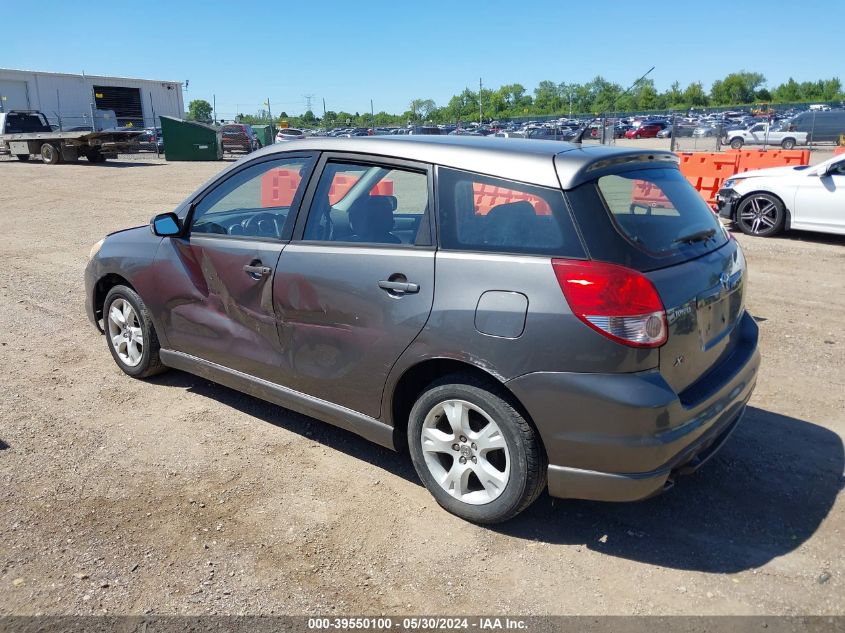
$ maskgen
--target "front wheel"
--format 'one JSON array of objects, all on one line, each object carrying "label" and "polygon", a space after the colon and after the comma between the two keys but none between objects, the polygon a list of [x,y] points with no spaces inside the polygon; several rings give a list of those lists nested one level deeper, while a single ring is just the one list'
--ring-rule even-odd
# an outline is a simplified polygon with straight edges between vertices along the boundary
[{"label": "front wheel", "polygon": [[743,139],[739,138],[735,138],[730,141],[730,146],[731,148],[736,150],[740,149],[743,145]]},{"label": "front wheel", "polygon": [[414,466],[425,486],[443,508],[464,519],[481,524],[498,523],[511,518],[529,506],[546,486],[546,458],[535,431],[496,384],[480,381],[471,375],[453,374],[433,383],[418,399],[411,411],[408,426],[409,448]]},{"label": "front wheel", "polygon": [[781,143],[781,147],[786,150],[791,150],[795,147],[796,143],[794,139],[790,138],[785,138]]},{"label": "front wheel", "polygon": [[136,378],[144,378],[166,370],[159,357],[160,345],[148,311],[141,297],[133,290],[127,286],[117,285],[109,291],[103,305],[103,324],[109,349],[116,363],[124,373]]},{"label": "front wheel", "polygon": [[745,234],[761,237],[767,237],[775,235],[783,229],[785,222],[785,210],[782,202],[775,196],[765,193],[756,193],[747,197],[740,202],[736,214],[736,223]]},{"label": "front wheel", "polygon": [[41,147],[40,152],[43,163],[54,165],[61,162],[61,153],[58,147],[49,143],[44,143]]}]

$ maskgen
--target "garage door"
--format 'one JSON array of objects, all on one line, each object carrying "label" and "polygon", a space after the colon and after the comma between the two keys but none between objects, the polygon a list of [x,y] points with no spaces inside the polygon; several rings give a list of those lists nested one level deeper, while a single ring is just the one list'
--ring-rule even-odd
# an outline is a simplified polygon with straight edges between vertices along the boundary
[{"label": "garage door", "polygon": [[108,86],[94,86],[95,99],[97,109],[114,110],[119,125],[124,126],[130,123],[136,127],[144,127],[140,90],[135,88]]},{"label": "garage door", "polygon": [[30,109],[30,104],[28,95],[27,84],[25,81],[6,80],[0,80],[0,102],[4,111],[17,110],[26,110]]}]

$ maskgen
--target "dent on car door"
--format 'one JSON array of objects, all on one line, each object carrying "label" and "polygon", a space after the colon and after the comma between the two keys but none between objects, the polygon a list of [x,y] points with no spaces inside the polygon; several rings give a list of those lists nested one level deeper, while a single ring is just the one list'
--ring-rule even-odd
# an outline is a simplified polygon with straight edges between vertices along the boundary
[{"label": "dent on car door", "polygon": [[300,154],[251,163],[225,176],[199,196],[188,216],[183,237],[165,238],[158,252],[156,266],[161,316],[168,344],[173,349],[269,380],[281,380],[278,369],[279,347],[272,296],[273,279],[278,258],[291,233],[297,210],[313,160],[312,156]]},{"label": "dent on car door", "polygon": [[308,213],[301,212],[293,239],[281,256],[274,285],[279,332],[292,387],[296,390],[378,418],[384,384],[392,366],[425,325],[433,303],[434,245],[431,216],[432,184],[431,167],[408,163],[324,155],[320,179],[315,177],[306,198],[311,201]]}]

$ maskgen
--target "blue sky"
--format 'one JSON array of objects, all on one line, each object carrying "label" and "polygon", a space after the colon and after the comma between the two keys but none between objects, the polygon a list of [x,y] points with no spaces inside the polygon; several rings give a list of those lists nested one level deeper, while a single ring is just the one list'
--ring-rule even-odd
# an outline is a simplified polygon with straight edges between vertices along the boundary
[{"label": "blue sky", "polygon": [[[799,81],[845,75],[841,45],[845,20],[845,2],[838,0],[796,2],[792,0],[683,2],[539,1],[501,2],[410,2],[394,1],[286,3],[241,1],[228,3],[145,0],[137,4],[71,3],[48,0],[38,2],[36,11],[29,2],[7,2],[3,10],[4,35],[0,53],[1,67],[184,81],[191,80],[184,100],[216,97],[218,116],[257,112],[269,96],[274,112],[303,113],[306,94],[313,94],[314,112],[321,115],[323,98],[329,110],[368,111],[372,97],[376,111],[403,112],[412,98],[432,98],[440,106],[466,86],[477,88],[479,76],[487,87],[520,82],[530,91],[542,80],[585,82],[599,74],[626,87],[652,66],[656,67],[650,76],[661,90],[677,79],[683,85],[700,79],[708,90],[714,80],[736,70],[760,71],[772,86],[792,76]],[[114,33],[102,45],[74,38],[92,28],[102,33]],[[53,32],[53,39],[36,35]]]}]

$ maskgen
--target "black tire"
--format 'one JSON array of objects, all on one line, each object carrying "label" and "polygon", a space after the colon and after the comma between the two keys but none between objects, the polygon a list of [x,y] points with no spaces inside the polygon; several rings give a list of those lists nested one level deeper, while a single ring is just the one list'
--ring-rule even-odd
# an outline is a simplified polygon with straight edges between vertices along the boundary
[{"label": "black tire", "polygon": [[29,154],[17,154],[16,157],[19,161],[23,162],[27,162],[31,159]]},{"label": "black tire", "polygon": [[796,143],[795,139],[791,138],[784,138],[781,143],[781,147],[785,150],[791,150],[795,147]]},{"label": "black tire", "polygon": [[[103,306],[103,325],[105,332],[107,346],[115,361],[124,373],[135,378],[145,378],[162,372],[166,370],[160,359],[159,353],[160,345],[148,311],[141,297],[133,290],[127,286],[116,285],[107,293]],[[126,302],[132,306],[139,323],[144,343],[141,347],[140,361],[134,365],[125,362],[120,356],[111,337],[109,321],[111,308],[118,300]]]},{"label": "black tire", "polygon": [[634,138],[636,139],[640,139],[641,137],[641,135],[639,134],[635,134]]},{"label": "black tire", "polygon": [[49,143],[44,143],[40,149],[40,153],[42,160],[45,164],[55,165],[60,163],[62,159],[60,149],[54,145]]},{"label": "black tire", "polygon": [[86,157],[89,162],[96,164],[100,164],[106,162],[106,158],[101,152],[97,151],[92,151],[88,153],[87,152]]},{"label": "black tire", "polygon": [[[435,499],[444,509],[466,520],[480,524],[494,524],[510,519],[531,505],[546,487],[547,461],[537,433],[521,414],[509,393],[492,381],[483,381],[470,374],[458,373],[446,376],[432,383],[417,400],[410,413],[408,425],[408,445],[414,467],[423,483]],[[428,464],[422,446],[422,435],[426,419],[439,405],[450,400],[463,401],[486,412],[496,424],[507,448],[509,475],[503,489],[490,501],[476,504],[464,502],[452,495],[437,481]],[[450,462],[449,469],[456,466],[464,449],[473,457],[484,455],[481,451],[469,450],[469,446],[476,448],[471,435],[452,445],[461,447],[454,453],[438,453],[437,457]],[[480,414],[476,414],[483,425],[488,424]],[[477,486],[485,489],[476,475]],[[502,449],[499,460],[504,458],[505,453]],[[440,461],[445,472],[448,465]],[[472,473],[466,481],[471,481]]]},{"label": "black tire", "polygon": [[779,233],[784,229],[786,215],[784,206],[781,200],[772,194],[757,192],[748,195],[742,199],[737,207],[734,221],[741,231],[749,235],[760,237],[769,237]]},{"label": "black tire", "polygon": [[733,149],[737,150],[743,147],[744,142],[742,138],[737,137],[730,140],[730,147]]}]

